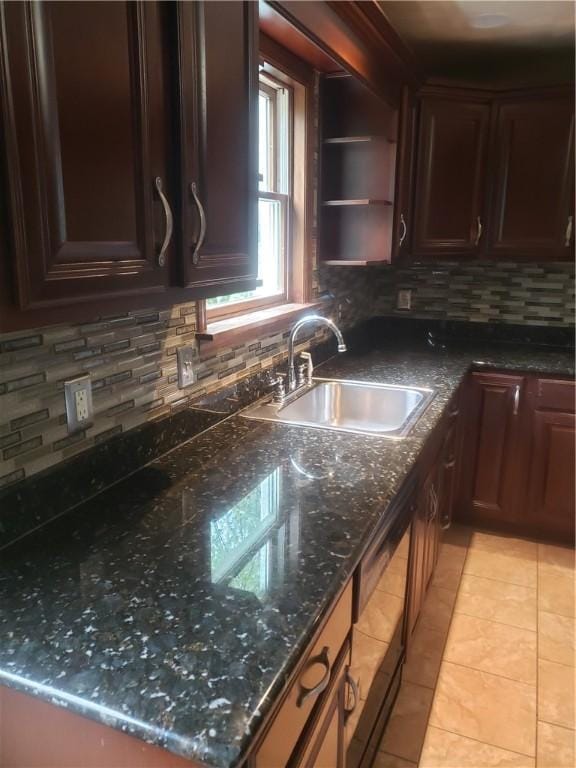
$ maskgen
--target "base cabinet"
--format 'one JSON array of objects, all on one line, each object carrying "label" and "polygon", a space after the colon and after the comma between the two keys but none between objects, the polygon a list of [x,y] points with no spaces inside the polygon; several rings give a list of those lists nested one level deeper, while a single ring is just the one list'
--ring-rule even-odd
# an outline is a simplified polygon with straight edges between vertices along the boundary
[{"label": "base cabinet", "polygon": [[467,385],[462,464],[456,507],[458,519],[466,523],[503,529],[513,533],[573,542],[575,497],[574,491],[576,458],[574,444],[576,433],[574,409],[575,385],[572,381],[519,376],[496,373],[472,373]]}]

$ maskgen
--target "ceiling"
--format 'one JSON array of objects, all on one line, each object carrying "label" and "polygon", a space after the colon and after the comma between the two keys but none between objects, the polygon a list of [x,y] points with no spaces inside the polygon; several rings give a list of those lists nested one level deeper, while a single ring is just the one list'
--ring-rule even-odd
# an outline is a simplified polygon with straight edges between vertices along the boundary
[{"label": "ceiling", "polygon": [[439,77],[458,77],[462,79],[491,80],[571,81],[574,75],[574,3],[570,0],[380,0],[379,7],[406,45],[411,48],[426,74]]}]

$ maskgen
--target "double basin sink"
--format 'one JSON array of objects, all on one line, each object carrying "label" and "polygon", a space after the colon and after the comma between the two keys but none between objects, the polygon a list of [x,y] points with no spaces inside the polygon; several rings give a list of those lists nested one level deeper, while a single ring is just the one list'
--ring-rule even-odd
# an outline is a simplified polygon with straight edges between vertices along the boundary
[{"label": "double basin sink", "polygon": [[407,435],[434,396],[434,391],[426,388],[376,384],[352,381],[314,378],[312,383],[279,404],[272,401],[260,401],[243,412],[243,416],[250,419],[263,420],[295,425],[383,437],[401,438]]}]

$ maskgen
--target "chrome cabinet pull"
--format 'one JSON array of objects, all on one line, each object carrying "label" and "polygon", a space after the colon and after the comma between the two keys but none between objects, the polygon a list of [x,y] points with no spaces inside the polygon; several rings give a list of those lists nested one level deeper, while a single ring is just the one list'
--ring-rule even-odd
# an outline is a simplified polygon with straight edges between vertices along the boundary
[{"label": "chrome cabinet pull", "polygon": [[571,214],[568,218],[567,224],[565,232],[565,241],[564,243],[565,247],[569,247],[571,240],[573,228],[573,217]]},{"label": "chrome cabinet pull", "polygon": [[352,691],[353,697],[353,704],[349,707],[345,707],[345,721],[352,715],[356,708],[359,700],[359,689],[358,684],[353,678],[350,673],[350,669],[347,669],[345,677],[347,683],[350,687]]},{"label": "chrome cabinet pull", "polygon": [[200,222],[200,232],[192,254],[192,261],[193,265],[197,265],[199,260],[199,251],[203,244],[206,233],[206,218],[204,209],[197,193],[197,186],[195,182],[191,182],[190,187],[190,191],[197,208]]},{"label": "chrome cabinet pull", "polygon": [[515,388],[514,398],[513,415],[516,416],[518,415],[520,397],[520,393],[521,389],[520,385],[516,385]]},{"label": "chrome cabinet pull", "polygon": [[155,177],[155,186],[163,206],[165,218],[165,235],[157,259],[158,266],[163,267],[166,259],[166,252],[170,243],[173,232],[173,215],[168,201],[163,191],[163,186],[161,177]]},{"label": "chrome cabinet pull", "polygon": [[316,696],[323,692],[327,687],[329,683],[331,670],[328,656],[329,648],[325,646],[317,656],[310,658],[307,666],[309,667],[315,664],[321,664],[325,669],[324,675],[317,685],[312,688],[308,688],[300,684],[300,692],[297,701],[297,706],[300,708],[308,699]]},{"label": "chrome cabinet pull", "polygon": [[402,228],[402,233],[399,240],[399,247],[401,247],[406,237],[407,231],[407,226],[403,215],[401,212],[400,217],[400,221]]},{"label": "chrome cabinet pull", "polygon": [[483,229],[480,216],[478,216],[477,219],[477,233],[475,241],[475,246],[478,246],[480,241]]}]

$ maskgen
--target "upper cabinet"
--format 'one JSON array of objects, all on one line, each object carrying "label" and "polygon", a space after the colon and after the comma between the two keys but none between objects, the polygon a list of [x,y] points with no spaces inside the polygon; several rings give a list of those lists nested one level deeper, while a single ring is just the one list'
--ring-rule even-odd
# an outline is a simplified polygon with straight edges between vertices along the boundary
[{"label": "upper cabinet", "polygon": [[258,95],[257,4],[252,2],[195,2],[177,3],[179,44],[182,55],[180,72],[182,157],[181,194],[182,204],[183,246],[181,263],[181,284],[203,289],[202,295],[232,293],[231,286],[239,290],[238,281],[254,279],[257,271],[257,200],[258,190],[257,157]]},{"label": "upper cabinet", "polygon": [[418,140],[412,239],[412,251],[415,256],[428,256],[438,254],[474,254],[478,252],[482,234],[490,108],[488,104],[435,98],[423,98],[420,110],[420,128]]},{"label": "upper cabinet", "polygon": [[566,88],[504,96],[446,88],[427,91],[420,98],[417,136],[413,143],[414,163],[411,220],[409,226],[410,255],[416,257],[475,257],[493,259],[527,259],[560,260],[573,258],[574,99]]},{"label": "upper cabinet", "polygon": [[84,319],[138,307],[152,306],[254,287],[256,276],[257,159],[253,151],[257,116],[257,21],[254,3],[68,2],[1,4],[1,34],[0,109],[3,162],[2,193],[3,197],[0,254],[2,331]]},{"label": "upper cabinet", "polygon": [[502,101],[496,105],[493,190],[490,225],[487,240],[487,251],[495,258],[518,255],[537,258],[564,259],[571,253],[573,218],[572,191],[574,164],[574,110],[573,99],[567,94],[553,97],[534,97],[524,100]]},{"label": "upper cabinet", "polygon": [[136,291],[159,293],[167,286],[169,262],[173,256],[169,145],[170,88],[166,78],[166,26],[161,3],[39,3],[6,3],[5,51],[7,68],[5,81],[7,155],[13,235],[13,267],[15,272],[18,305],[22,310],[46,309],[66,303],[113,296],[122,298]]}]

